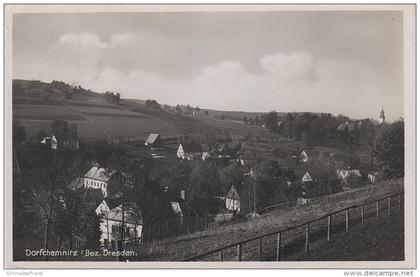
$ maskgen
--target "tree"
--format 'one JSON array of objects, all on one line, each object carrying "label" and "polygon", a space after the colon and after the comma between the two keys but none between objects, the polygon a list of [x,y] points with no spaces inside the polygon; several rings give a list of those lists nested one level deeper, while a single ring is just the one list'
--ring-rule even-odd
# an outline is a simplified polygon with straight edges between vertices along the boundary
[{"label": "tree", "polygon": [[398,178],[404,176],[404,121],[400,120],[390,125],[386,126],[379,130],[375,145],[375,155],[378,161],[383,173],[385,178]]},{"label": "tree", "polygon": [[256,189],[256,195],[257,207],[260,208],[276,203],[281,202],[286,200],[284,191],[286,188],[286,183],[284,179],[283,173],[277,161],[270,161],[266,160],[257,164],[254,171],[255,175]]},{"label": "tree", "polygon": [[80,237],[79,233],[80,229],[79,224],[81,220],[81,215],[83,211],[84,201],[82,201],[82,197],[80,191],[71,190],[65,187],[63,193],[59,195],[59,199],[60,203],[57,206],[57,219],[54,225],[57,231],[59,244],[57,248],[60,248],[65,238],[67,238],[68,244],[69,249],[73,249],[74,245],[74,237]]},{"label": "tree", "polygon": [[233,163],[220,170],[220,178],[223,185],[223,193],[225,194],[228,192],[232,185],[238,190],[239,189],[240,190],[241,185],[243,182],[243,173],[241,168],[237,163]]},{"label": "tree", "polygon": [[55,135],[56,138],[58,142],[62,143],[64,141],[68,139],[68,134],[69,130],[67,122],[62,120],[56,120],[51,123],[51,131],[53,135]]},{"label": "tree", "polygon": [[304,130],[302,133],[301,138],[303,142],[309,146],[312,145],[313,141],[313,138],[311,133],[310,130]]},{"label": "tree", "polygon": [[361,148],[366,151],[367,154],[368,152],[370,163],[370,172],[374,172],[374,166],[375,148],[376,130],[375,126],[372,121],[368,119],[365,119],[361,121],[360,139],[361,147]]},{"label": "tree", "polygon": [[84,236],[86,239],[86,243],[84,247],[85,249],[94,250],[99,250],[99,244],[101,235],[100,226],[100,218],[96,215],[94,211],[88,211],[90,212],[86,212],[83,216],[82,222],[84,222],[83,227],[84,225],[83,232]]},{"label": "tree", "polygon": [[272,111],[268,113],[264,116],[264,121],[266,128],[270,130],[271,132],[275,132],[277,128],[278,122],[278,115],[276,111]]},{"label": "tree", "polygon": [[148,108],[155,109],[160,109],[161,107],[159,103],[155,100],[151,99],[147,99],[145,102],[145,106]]},{"label": "tree", "polygon": [[259,125],[260,124],[260,120],[258,114],[255,118],[255,122],[254,120],[255,124],[255,125]]},{"label": "tree", "polygon": [[246,125],[248,122],[248,120],[246,116],[243,117],[243,121]]},{"label": "tree", "polygon": [[16,144],[23,142],[25,140],[26,132],[25,127],[18,121],[13,121],[13,127],[12,125],[13,131],[13,143]]},{"label": "tree", "polygon": [[221,193],[221,183],[217,168],[215,167],[213,163],[209,161],[204,161],[206,162],[197,163],[191,172],[190,183],[191,184],[187,192],[189,196],[188,200],[190,207],[194,209],[198,214],[203,215],[213,214],[217,212],[218,208],[218,201],[216,197]]}]

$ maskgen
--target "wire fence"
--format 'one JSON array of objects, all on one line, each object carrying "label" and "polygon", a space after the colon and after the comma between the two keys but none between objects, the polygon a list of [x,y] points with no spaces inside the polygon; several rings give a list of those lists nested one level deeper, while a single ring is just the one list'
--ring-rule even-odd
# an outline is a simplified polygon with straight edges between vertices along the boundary
[{"label": "wire fence", "polygon": [[255,260],[260,261],[272,259],[276,261],[281,261],[285,252],[289,254],[294,251],[303,251],[308,252],[310,248],[310,244],[315,241],[324,238],[328,241],[331,241],[332,235],[341,232],[349,232],[352,223],[354,225],[358,223],[364,225],[368,218],[375,218],[379,223],[380,213],[385,210],[387,215],[391,215],[391,208],[398,205],[398,210],[403,210],[404,192],[399,192],[390,195],[357,205],[353,205],[304,223],[237,242],[185,259],[185,261],[234,261]]}]

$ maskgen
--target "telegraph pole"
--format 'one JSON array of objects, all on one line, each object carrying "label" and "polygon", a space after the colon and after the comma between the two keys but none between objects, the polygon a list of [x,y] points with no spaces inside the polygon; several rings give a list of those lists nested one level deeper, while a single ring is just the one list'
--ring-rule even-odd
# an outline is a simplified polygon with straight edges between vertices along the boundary
[{"label": "telegraph pole", "polygon": [[255,177],[253,169],[251,167],[251,171],[250,172],[253,184],[253,215],[257,214],[256,213],[256,190]]}]

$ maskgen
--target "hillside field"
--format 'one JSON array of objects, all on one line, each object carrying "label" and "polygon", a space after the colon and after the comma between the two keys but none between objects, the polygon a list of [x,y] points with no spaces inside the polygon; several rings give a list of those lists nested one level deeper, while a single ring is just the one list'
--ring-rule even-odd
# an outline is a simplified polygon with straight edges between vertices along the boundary
[{"label": "hillside field", "polygon": [[87,140],[100,140],[104,139],[110,141],[119,138],[145,139],[149,133],[158,133],[165,137],[169,137],[186,135],[199,138],[203,138],[209,135],[229,137],[233,136],[242,137],[250,134],[262,136],[274,136],[260,126],[247,125],[236,119],[218,119],[213,115],[186,115],[165,111],[153,110],[144,106],[144,101],[122,99],[119,105],[108,103],[103,94],[83,90],[80,92],[74,93],[70,99],[64,98],[64,93],[54,87],[50,84],[33,81],[15,80],[13,95],[13,120],[19,120],[25,127],[27,140],[33,140],[39,131],[44,130],[48,135],[52,120],[63,120],[75,123],[78,127],[80,138]]}]

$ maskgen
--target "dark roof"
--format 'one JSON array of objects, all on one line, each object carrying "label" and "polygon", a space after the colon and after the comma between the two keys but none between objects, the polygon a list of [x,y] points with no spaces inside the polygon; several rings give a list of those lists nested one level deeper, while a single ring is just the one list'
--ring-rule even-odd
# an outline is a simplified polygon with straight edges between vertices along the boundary
[{"label": "dark roof", "polygon": [[232,199],[239,200],[239,195],[234,186],[232,186],[228,193],[227,192],[226,199]]},{"label": "dark roof", "polygon": [[195,152],[193,153],[202,152],[202,148],[200,144],[198,143],[193,142],[191,143],[183,143],[181,144],[184,151],[185,152],[190,152],[188,153]]}]

